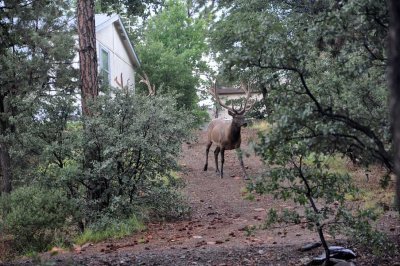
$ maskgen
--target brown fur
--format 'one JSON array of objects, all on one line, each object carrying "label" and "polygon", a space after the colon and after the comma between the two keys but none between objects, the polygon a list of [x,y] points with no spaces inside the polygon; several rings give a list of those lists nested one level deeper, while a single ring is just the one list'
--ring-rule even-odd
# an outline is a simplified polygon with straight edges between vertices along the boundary
[{"label": "brown fur", "polygon": [[[223,174],[224,154],[225,150],[240,149],[241,141],[241,127],[247,125],[244,118],[243,114],[229,111],[229,114],[233,117],[232,121],[227,121],[219,119],[215,119],[211,121],[208,127],[207,132],[208,139],[207,143],[206,154],[206,163],[204,167],[204,171],[206,171],[208,167],[208,155],[210,147],[213,143],[217,146],[214,152],[215,159],[216,171],[220,173],[220,177],[223,178]],[[241,155],[239,150],[239,160],[244,173],[245,178],[247,178],[246,172],[245,172]],[[221,171],[219,171],[218,164],[218,155],[221,151]]]}]

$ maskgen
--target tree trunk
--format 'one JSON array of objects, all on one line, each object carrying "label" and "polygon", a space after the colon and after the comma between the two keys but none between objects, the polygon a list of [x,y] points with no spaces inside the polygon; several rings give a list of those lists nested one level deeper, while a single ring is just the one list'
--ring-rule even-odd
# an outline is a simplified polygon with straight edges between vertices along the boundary
[{"label": "tree trunk", "polygon": [[389,60],[389,85],[391,92],[391,98],[390,107],[392,122],[394,153],[394,157],[393,155],[395,173],[397,177],[396,186],[396,205],[399,211],[400,209],[400,1],[396,0],[390,0],[389,5],[391,20],[389,35],[390,41]]},{"label": "tree trunk", "polygon": [[[90,107],[90,102],[95,101],[98,95],[99,88],[98,81],[98,66],[96,48],[95,14],[95,9],[94,0],[77,0],[77,13],[78,21],[77,25],[79,41],[80,76],[81,78],[81,90],[82,112],[83,116],[92,117],[94,114]],[[88,188],[87,193],[88,198],[94,202],[94,209],[100,210],[107,206],[108,202],[104,200],[105,196],[104,194],[107,189],[108,184],[106,179],[97,175],[95,176],[90,176],[91,169],[93,168],[93,162],[99,161],[99,152],[98,148],[90,147],[86,147],[84,153],[84,163],[83,165],[89,174]],[[87,125],[83,125],[86,132],[90,130]]]},{"label": "tree trunk", "polygon": [[[5,143],[0,143],[0,161],[1,175],[0,190],[0,194],[5,193],[10,193],[12,189],[11,183],[12,179],[11,162],[8,145]],[[0,134],[6,134],[7,130],[9,129],[9,125],[7,119],[8,119],[6,114],[8,110],[5,103],[5,96],[1,94],[0,99],[0,115],[1,113],[0,122]]]},{"label": "tree trunk", "polygon": [[4,144],[0,144],[0,157],[1,177],[2,177],[1,188],[0,194],[6,193],[10,193],[12,188],[11,183],[12,177],[11,166],[11,162],[8,147]]},{"label": "tree trunk", "polygon": [[98,67],[96,49],[95,21],[94,4],[94,0],[77,0],[77,15],[78,19],[77,25],[79,40],[79,52],[80,66],[82,111],[83,115],[91,116],[92,114],[88,106],[88,102],[95,99],[98,95]]}]

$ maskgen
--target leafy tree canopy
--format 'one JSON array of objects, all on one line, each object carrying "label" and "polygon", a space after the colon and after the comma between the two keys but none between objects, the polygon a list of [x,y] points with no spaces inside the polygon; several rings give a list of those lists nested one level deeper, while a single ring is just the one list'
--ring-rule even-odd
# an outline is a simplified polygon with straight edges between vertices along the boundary
[{"label": "leafy tree canopy", "polygon": [[200,74],[205,68],[205,64],[201,59],[206,50],[205,36],[206,24],[204,19],[195,19],[187,16],[187,7],[182,1],[169,1],[161,13],[150,19],[144,33],[144,40],[138,47],[139,55],[141,59],[143,70],[149,75],[150,79],[157,87],[157,92],[162,94],[167,93],[177,94],[178,103],[180,107],[188,108],[193,107],[197,101],[196,89],[200,81]]},{"label": "leafy tree canopy", "polygon": [[348,1],[344,2],[320,1],[277,1],[265,0],[249,1],[235,0],[225,11],[219,22],[214,25],[211,40],[225,75],[230,77],[245,76],[254,78],[260,86],[268,88],[265,100],[271,108],[269,119],[275,129],[266,136],[264,146],[272,145],[277,148],[290,141],[304,142],[314,151],[325,153],[339,152],[358,162],[368,165],[373,162],[382,162],[390,172],[393,168],[390,146],[390,133],[387,104],[386,71],[387,60],[385,51],[388,22],[388,15],[386,1]]}]

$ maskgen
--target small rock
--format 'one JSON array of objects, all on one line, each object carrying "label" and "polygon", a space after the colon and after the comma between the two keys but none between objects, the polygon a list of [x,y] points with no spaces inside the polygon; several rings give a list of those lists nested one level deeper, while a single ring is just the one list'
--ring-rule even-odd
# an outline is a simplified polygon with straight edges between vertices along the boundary
[{"label": "small rock", "polygon": [[266,252],[264,250],[260,249],[259,251],[258,249],[258,254],[261,255],[262,255]]},{"label": "small rock", "polygon": [[93,244],[90,243],[87,243],[81,246],[82,249],[85,249]]},{"label": "small rock", "polygon": [[211,241],[207,242],[207,245],[214,245],[217,243],[214,241]]},{"label": "small rock", "polygon": [[[340,246],[330,246],[329,248],[330,252],[330,256],[331,260],[333,259],[346,260],[350,260],[356,258],[356,254],[351,250]],[[312,260],[313,265],[321,265],[326,259],[326,255],[324,251],[320,256],[316,257]]]},{"label": "small rock", "polygon": [[200,239],[204,237],[196,235],[191,238],[197,239]]},{"label": "small rock", "polygon": [[356,258],[356,254],[351,250],[340,246],[330,246],[329,249],[331,253],[331,257],[334,258],[348,260]]}]

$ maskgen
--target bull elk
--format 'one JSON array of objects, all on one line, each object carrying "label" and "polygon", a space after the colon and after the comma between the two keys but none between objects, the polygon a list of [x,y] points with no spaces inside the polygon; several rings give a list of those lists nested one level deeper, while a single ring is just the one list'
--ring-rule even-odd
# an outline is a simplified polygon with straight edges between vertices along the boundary
[{"label": "bull elk", "polygon": [[[232,121],[225,121],[221,119],[215,119],[210,122],[207,131],[208,140],[206,148],[206,162],[204,166],[204,171],[207,171],[208,165],[208,156],[211,145],[215,143],[217,147],[214,152],[216,170],[217,174],[219,172],[221,178],[223,178],[223,170],[225,150],[232,150],[236,148],[241,168],[244,174],[244,179],[249,179],[246,173],[240,148],[241,142],[241,128],[247,126],[247,123],[245,119],[245,113],[251,109],[254,104],[247,105],[251,94],[249,86],[242,82],[240,87],[245,93],[246,97],[244,103],[240,105],[240,108],[236,109],[233,104],[230,108],[222,102],[218,95],[215,82],[209,90],[210,93],[219,104],[224,108],[228,110],[228,114],[232,117]],[[218,167],[218,156],[221,152],[221,171]]]}]

